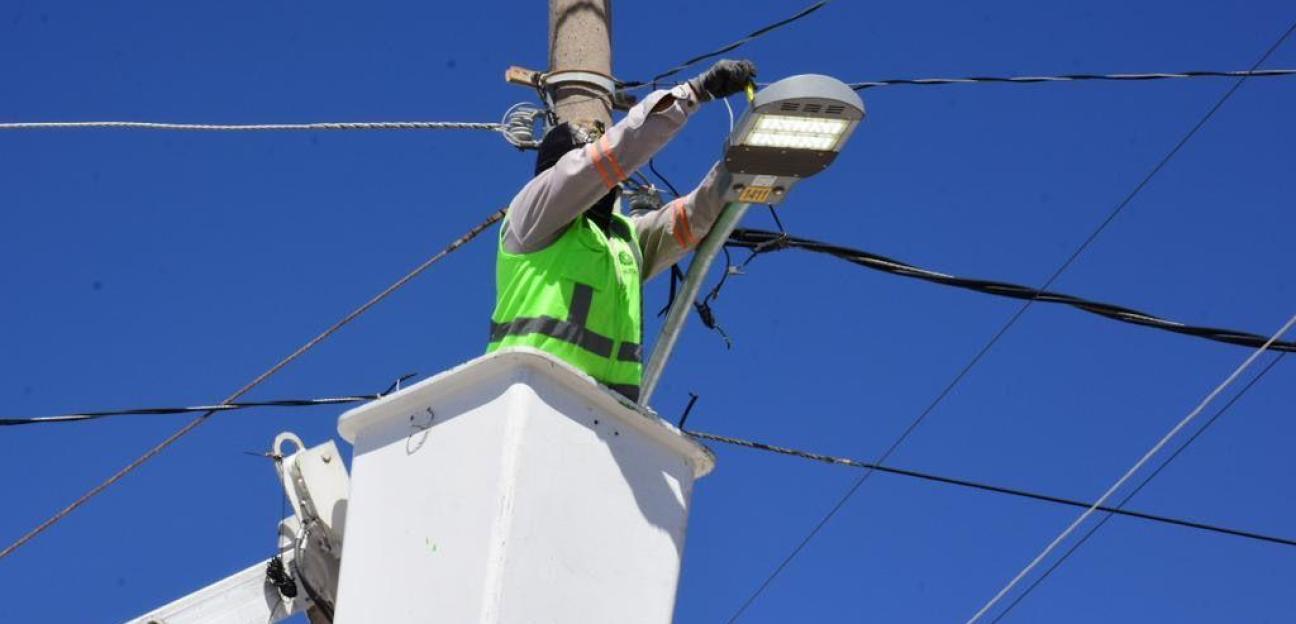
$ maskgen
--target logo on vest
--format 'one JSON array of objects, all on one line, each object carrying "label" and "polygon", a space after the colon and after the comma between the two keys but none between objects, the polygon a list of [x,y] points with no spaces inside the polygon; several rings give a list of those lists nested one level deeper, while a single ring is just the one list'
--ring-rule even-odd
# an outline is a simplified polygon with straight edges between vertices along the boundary
[{"label": "logo on vest", "polygon": [[630,253],[624,250],[623,250],[618,253],[618,258],[621,263],[625,265],[633,265],[633,259]]}]

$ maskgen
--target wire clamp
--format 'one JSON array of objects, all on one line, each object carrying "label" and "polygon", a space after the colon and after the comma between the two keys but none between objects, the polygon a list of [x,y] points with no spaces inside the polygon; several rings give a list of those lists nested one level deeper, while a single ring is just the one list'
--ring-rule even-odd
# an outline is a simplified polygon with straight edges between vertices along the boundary
[{"label": "wire clamp", "polygon": [[539,86],[552,108],[553,94],[560,89],[570,87],[582,88],[598,92],[609,99],[610,104],[614,110],[626,111],[636,103],[637,99],[631,94],[621,89],[619,81],[612,77],[598,72],[586,70],[564,70],[539,75]]},{"label": "wire clamp", "polygon": [[588,70],[566,70],[547,73],[518,66],[510,66],[505,73],[505,80],[510,84],[528,87],[536,90],[548,111],[552,112],[554,105],[554,92],[561,88],[576,88],[597,93],[599,98],[606,98],[614,110],[627,111],[636,103],[637,98],[623,89],[623,82],[600,72]]}]

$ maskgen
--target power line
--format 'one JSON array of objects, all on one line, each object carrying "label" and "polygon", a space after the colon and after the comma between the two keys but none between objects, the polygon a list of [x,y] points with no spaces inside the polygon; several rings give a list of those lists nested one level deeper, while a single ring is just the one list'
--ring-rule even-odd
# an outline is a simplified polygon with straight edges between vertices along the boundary
[{"label": "power line", "polygon": [[1288,320],[1267,343],[1256,350],[1223,381],[1219,384],[1186,416],[1168,432],[1095,501],[1069,525],[997,593],[969,619],[967,624],[974,624],[1008,593],[1076,529],[1081,524],[1103,505],[1174,437],[1189,424],[1224,390],[1238,377],[1274,342],[1296,323],[1296,313]]},{"label": "power line", "polygon": [[[751,229],[735,229],[727,244],[752,250],[753,256],[783,249],[794,248],[829,255],[868,268],[892,274],[992,295],[1016,299],[1069,306],[1093,314],[1118,321],[1225,343],[1255,348],[1265,343],[1265,336],[1238,330],[1189,325],[1126,307],[1010,283],[953,276],[861,250],[788,235],[783,233]],[[1289,352],[1296,351],[1296,342],[1285,341],[1272,344],[1271,350]]]},{"label": "power line", "polygon": [[[499,209],[445,248],[410,271],[379,293],[313,338],[232,394],[220,403],[227,404],[237,400],[326,339],[404,286],[426,270],[473,239],[490,226],[504,217],[506,209]],[[55,524],[202,424],[216,412],[208,411],[199,416],[128,464],[110,477],[84,494],[0,551],[1,560]]]},{"label": "power line", "polygon": [[[1151,170],[1113,209],[1037,290],[1047,290],[1074,262],[1152,180],[1238,90],[1250,77],[1243,74]],[[907,438],[976,366],[990,350],[1016,323],[1033,304],[1034,300],[1026,300],[974,355],[878,458],[874,463],[884,463]],[[739,607],[728,621],[733,624],[773,581],[845,505],[874,472],[866,471],[846,491],[821,519]],[[1247,71],[1254,72],[1268,59],[1296,28],[1294,21]]]},{"label": "power line", "polygon": [[446,122],[412,121],[348,122],[245,124],[220,124],[123,121],[79,121],[75,122],[22,122],[0,123],[0,130],[39,130],[99,128],[104,129],[133,129],[228,132],[263,131],[317,131],[340,130],[481,130],[500,132],[504,130],[503,124],[490,122]]},{"label": "power line", "polygon": [[383,397],[395,390],[399,390],[402,383],[418,374],[407,373],[394,381],[385,391],[378,393],[307,399],[291,399],[244,402],[227,402],[215,405],[204,405],[177,407],[152,407],[94,411],[48,416],[21,418],[0,418],[0,426],[14,426],[34,424],[51,424],[77,422],[122,416],[142,415],[172,415],[190,413],[232,411],[255,408],[270,407],[307,407],[349,404],[375,400]]},{"label": "power line", "polygon": [[[0,122],[0,130],[115,129],[136,129],[182,131],[215,131],[219,132],[369,130],[479,130],[503,132],[509,129],[506,124],[487,122],[388,121],[237,124],[185,123],[131,121],[72,121],[68,122]],[[1276,77],[1296,74],[1296,69],[1222,71],[1196,70],[1189,71],[1124,74],[1071,74],[1048,76],[973,77],[951,78],[890,79],[852,83],[848,85],[856,90],[899,85],[924,86],[959,84],[1000,83],[1027,84],[1032,83],[1082,81],[1139,81],[1212,77]],[[655,77],[652,81],[637,81],[622,83],[621,87],[631,89],[649,85],[680,72],[702,61],[730,51],[760,36],[812,13],[831,0],[825,0],[809,7],[787,19],[761,29],[741,40],[716,51],[692,59]]]},{"label": "power line", "polygon": [[233,124],[184,123],[133,121],[14,122],[0,123],[0,131],[89,129],[131,129],[196,132],[322,131],[343,130],[482,130],[500,133],[507,142],[522,150],[536,147],[531,126],[536,108],[524,103],[512,107],[506,112],[503,123],[483,122],[382,121],[374,122],[344,122]]},{"label": "power line", "polygon": [[[1205,70],[1193,70],[1178,72],[1122,73],[1104,74],[1068,74],[1037,76],[974,76],[954,78],[912,78],[888,79],[848,83],[849,87],[857,91],[890,86],[937,86],[971,84],[1029,84],[1090,81],[1138,82],[1178,79],[1244,77],[1249,78],[1280,77],[1296,75],[1296,69],[1267,69],[1263,70],[1231,70],[1227,71]],[[655,85],[653,81],[634,81],[620,84],[627,91]],[[769,86],[773,82],[763,81],[757,83],[759,87]],[[600,96],[587,99],[602,99]]]},{"label": "power line", "polygon": [[[836,465],[874,470],[891,474],[978,490],[1087,509],[1092,503],[1030,491],[872,463],[698,431],[685,431],[688,435],[701,439]],[[187,413],[233,411],[269,407],[297,408],[359,403],[380,399],[388,393],[302,399],[289,399],[180,407],[152,407],[97,411],[44,417],[0,419],[0,426],[78,422],[127,415],[174,415]],[[1296,540],[1161,515],[1110,507],[1098,506],[1100,511],[1167,524],[1289,546],[1296,546]]]},{"label": "power line", "polygon": [[[1169,465],[1201,435],[1208,429],[1278,363],[1285,357],[1286,353],[1279,353],[1209,419],[1138,485],[1115,506],[1122,508]],[[1062,555],[1058,558],[1007,606],[996,617],[991,624],[997,623],[1023,600],[1114,516],[1108,513],[1094,525]]]},{"label": "power line", "polygon": [[1278,77],[1296,74],[1296,69],[1280,69],[1219,71],[1203,70],[1176,72],[1098,74],[1070,74],[1043,76],[1013,76],[1003,77],[981,76],[948,78],[890,79],[849,83],[850,87],[858,91],[877,87],[907,85],[912,86],[935,86],[940,85],[997,83],[1024,84],[1055,82],[1090,81],[1119,81],[1123,82],[1216,77]]},{"label": "power line", "polygon": [[693,57],[674,67],[654,76],[651,80],[623,82],[620,86],[626,89],[632,89],[648,85],[655,85],[662,80],[675,75],[703,61],[716,57],[734,50],[764,35],[801,19],[817,11],[826,5],[832,0],[822,0],[807,7],[787,18],[761,28],[734,42],[715,50]]},{"label": "power line", "polygon": [[[895,467],[767,444],[760,442],[696,431],[686,431],[688,435],[701,439],[825,463],[881,472],[951,485],[1084,509],[1091,507],[1093,503],[1013,488]],[[1098,506],[1099,510],[1112,514],[1138,518],[1155,522],[1217,533],[1288,546],[1296,546],[1296,540],[1149,513],[1122,509],[1118,507]]]},{"label": "power line", "polygon": [[274,407],[308,407],[347,404],[370,401],[381,398],[383,394],[371,394],[336,397],[330,397],[311,399],[296,399],[248,402],[231,402],[215,405],[206,405],[179,407],[167,407],[133,408],[25,418],[0,418],[0,426],[11,426],[78,422],[122,416],[141,415],[172,415],[190,413],[234,411],[253,408]]}]

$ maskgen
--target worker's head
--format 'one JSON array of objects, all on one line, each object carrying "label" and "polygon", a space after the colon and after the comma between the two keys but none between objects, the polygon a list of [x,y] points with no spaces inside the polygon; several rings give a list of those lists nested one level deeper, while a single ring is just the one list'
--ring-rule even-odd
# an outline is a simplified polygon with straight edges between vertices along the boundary
[{"label": "worker's head", "polygon": [[564,122],[551,128],[544,136],[539,146],[535,167],[535,174],[539,174],[555,165],[562,156],[571,151],[579,148],[598,139],[602,134],[602,124],[598,122],[572,124]]},{"label": "worker's head", "polygon": [[[538,175],[554,166],[564,155],[573,150],[578,149],[597,140],[602,136],[604,129],[602,122],[593,121],[589,122],[562,123],[550,129],[545,135],[539,145],[534,174]],[[585,214],[606,230],[614,209],[619,187],[615,187],[585,210]]]}]

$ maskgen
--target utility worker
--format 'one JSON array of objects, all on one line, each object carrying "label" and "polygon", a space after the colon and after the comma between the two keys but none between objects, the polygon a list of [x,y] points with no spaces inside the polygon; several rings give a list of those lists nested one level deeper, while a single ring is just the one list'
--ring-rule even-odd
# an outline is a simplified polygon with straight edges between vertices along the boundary
[{"label": "utility worker", "polygon": [[562,123],[551,129],[540,143],[534,175],[511,202],[501,229],[497,263],[497,294],[487,351],[520,346],[537,348],[571,364],[632,401],[638,399],[643,364],[642,282],[675,264],[704,237],[724,206],[722,197],[731,176],[717,163],[696,189],[657,210],[625,217],[618,210],[619,186],[676,135],[700,103],[742,92],[757,73],[752,62],[721,60],[699,76],[669,90],[654,91],[605,133],[597,122]]}]

